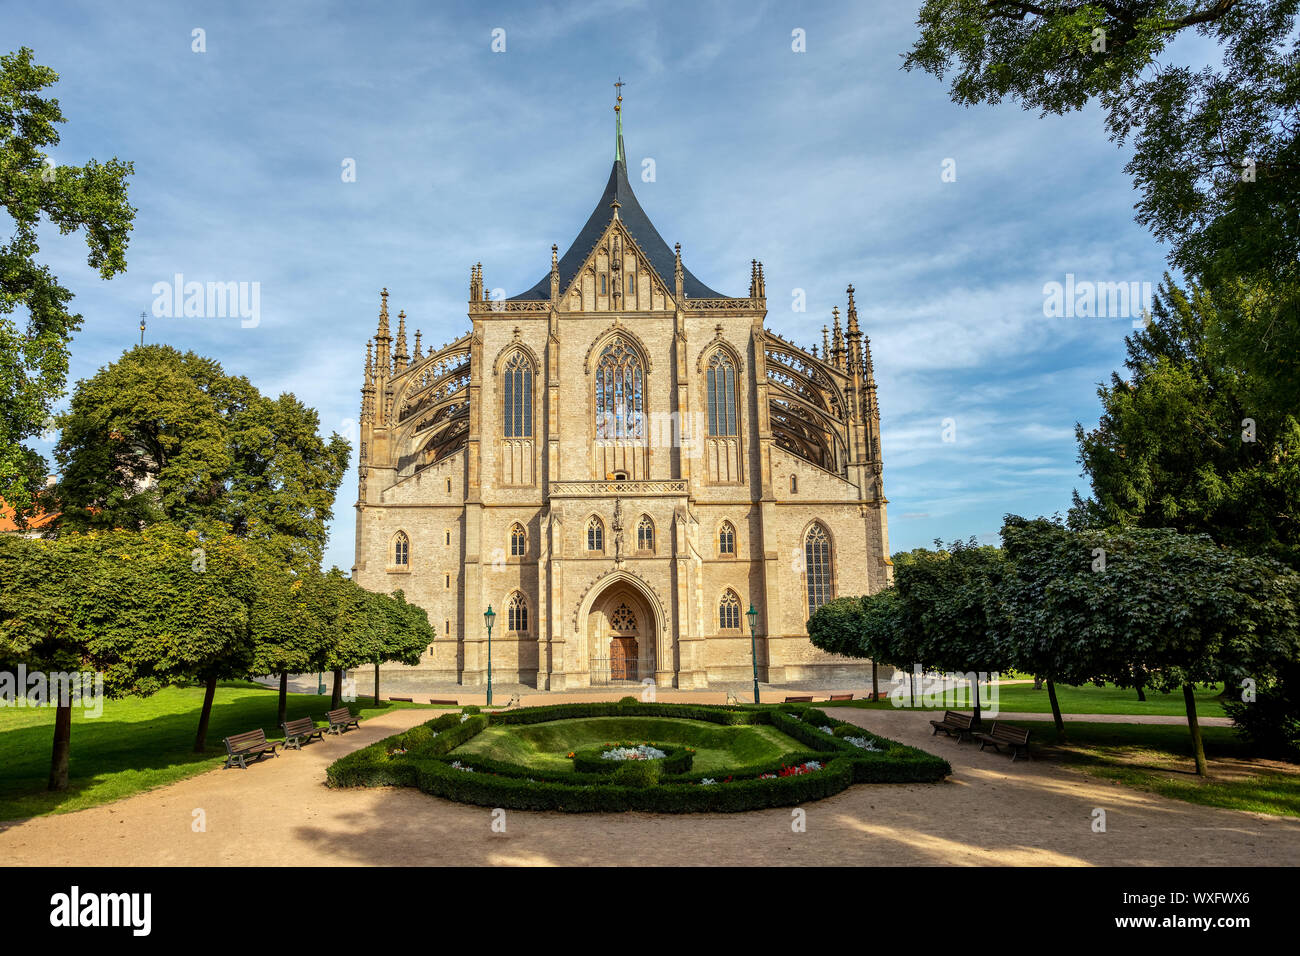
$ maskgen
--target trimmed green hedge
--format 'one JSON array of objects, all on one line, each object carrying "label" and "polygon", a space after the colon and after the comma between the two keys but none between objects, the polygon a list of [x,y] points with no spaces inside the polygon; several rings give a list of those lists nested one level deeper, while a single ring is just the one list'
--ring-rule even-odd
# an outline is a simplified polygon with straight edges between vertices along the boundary
[{"label": "trimmed green hedge", "polygon": [[[736,812],[800,804],[839,793],[855,783],[936,783],[952,772],[947,761],[923,751],[888,740],[812,708],[654,704],[626,699],[617,703],[565,704],[488,714],[447,714],[343,757],[326,770],[329,786],[414,786],[430,794],[463,803],[512,809],[575,812]],[[731,776],[720,770],[710,775],[688,773],[692,756],[688,748],[657,745],[669,755],[662,760],[615,762],[600,760],[598,750],[575,754],[573,772],[540,771],[474,754],[456,754],[454,750],[492,724],[535,724],[553,720],[612,716],[646,716],[702,720],[724,725],[769,724],[808,747],[807,751],[786,755],[787,765],[796,766],[816,759],[823,769],[806,774],[760,778],[784,770],[782,762],[747,767]],[[844,740],[840,734],[868,737],[882,749],[868,752]],[[834,736],[819,730],[831,726]]]}]

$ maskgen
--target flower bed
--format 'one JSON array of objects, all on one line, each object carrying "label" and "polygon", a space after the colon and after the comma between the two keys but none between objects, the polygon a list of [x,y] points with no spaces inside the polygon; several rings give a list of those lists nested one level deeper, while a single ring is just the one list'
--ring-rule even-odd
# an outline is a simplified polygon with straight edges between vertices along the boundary
[{"label": "flower bed", "polygon": [[[856,783],[940,782],[952,770],[944,759],[863,731],[862,727],[835,720],[816,708],[653,704],[630,700],[617,703],[565,704],[488,714],[446,714],[430,722],[347,755],[327,768],[329,786],[413,786],[436,796],[481,806],[575,812],[733,812],[800,804],[838,793]],[[657,717],[707,721],[722,725],[771,725],[806,749],[769,763],[691,774],[692,748],[656,741],[610,741],[603,746],[570,751],[573,771],[539,770],[457,749],[488,727],[609,716]]]}]

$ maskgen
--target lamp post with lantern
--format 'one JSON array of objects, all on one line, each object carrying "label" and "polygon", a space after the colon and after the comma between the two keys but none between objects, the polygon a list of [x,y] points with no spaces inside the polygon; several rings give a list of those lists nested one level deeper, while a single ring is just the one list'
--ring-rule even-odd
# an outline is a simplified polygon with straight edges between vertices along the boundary
[{"label": "lamp post with lantern", "polygon": [[492,673],[491,650],[491,637],[493,624],[496,615],[490,604],[483,615],[488,635],[487,683],[486,694],[486,706],[492,706]]},{"label": "lamp post with lantern", "polygon": [[760,703],[759,685],[757,667],[756,640],[756,629],[758,613],[752,602],[746,614],[751,631],[751,649],[753,669],[753,688],[755,705]]}]

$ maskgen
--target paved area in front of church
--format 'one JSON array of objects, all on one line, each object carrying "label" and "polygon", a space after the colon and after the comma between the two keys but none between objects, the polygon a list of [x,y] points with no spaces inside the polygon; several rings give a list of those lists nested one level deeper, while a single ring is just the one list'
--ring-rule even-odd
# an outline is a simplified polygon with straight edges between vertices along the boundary
[{"label": "paved area in front of church", "polygon": [[[939,785],[857,785],[838,795],[806,805],[806,832],[792,832],[790,808],[735,814],[573,814],[509,811],[505,833],[493,832],[491,810],[436,799],[409,788],[331,790],[323,785],[325,768],[340,755],[427,719],[428,711],[405,709],[366,720],[359,729],[243,770],[217,770],[111,804],[11,824],[0,831],[0,857],[9,865],[737,865],[827,864],[868,865],[1300,865],[1300,820],[1208,808],[1129,789],[1044,760],[1023,762],[930,736],[927,712],[841,709],[837,715],[881,734],[941,754],[953,764],[954,776]],[[1107,832],[1093,833],[1094,809],[1107,810]],[[204,829],[195,832],[196,810],[203,810]]]}]

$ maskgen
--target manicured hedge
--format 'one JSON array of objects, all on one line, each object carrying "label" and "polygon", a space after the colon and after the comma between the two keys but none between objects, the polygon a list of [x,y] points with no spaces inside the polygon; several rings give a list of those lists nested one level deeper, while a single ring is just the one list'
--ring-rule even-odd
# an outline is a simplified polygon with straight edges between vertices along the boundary
[{"label": "manicured hedge", "polygon": [[[735,812],[799,804],[838,793],[855,783],[927,783],[940,781],[952,771],[946,760],[839,721],[814,708],[654,704],[628,699],[616,703],[564,704],[487,714],[447,714],[341,758],[326,771],[329,786],[414,786],[430,794],[463,803],[512,809],[576,812]],[[657,745],[669,755],[661,761],[601,761],[598,749],[578,752],[574,772],[545,772],[472,754],[451,753],[490,724],[532,724],[555,720],[607,716],[643,716],[701,720],[724,725],[770,724],[807,747],[807,751],[786,755],[785,761],[710,774],[689,773],[691,754],[687,747]],[[821,771],[764,779],[758,778],[811,760],[823,763]],[[842,739],[842,734],[868,737],[885,749],[868,752]],[[830,726],[836,735],[822,733],[821,726]],[[718,782],[702,783],[711,776]]]}]

